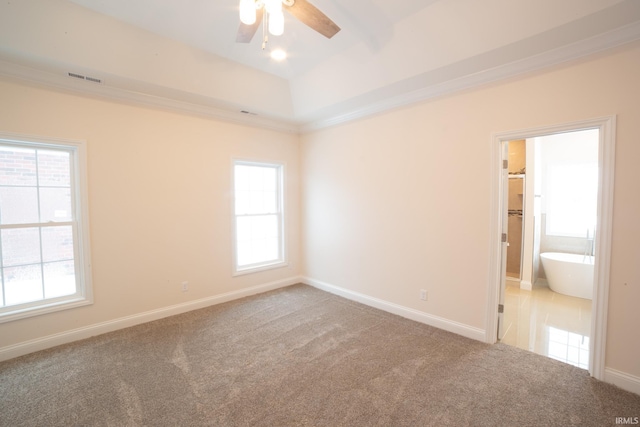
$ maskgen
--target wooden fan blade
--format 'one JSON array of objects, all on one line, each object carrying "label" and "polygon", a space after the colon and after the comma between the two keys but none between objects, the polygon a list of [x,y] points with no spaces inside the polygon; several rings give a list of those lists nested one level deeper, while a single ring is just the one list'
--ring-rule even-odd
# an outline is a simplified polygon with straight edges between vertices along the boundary
[{"label": "wooden fan blade", "polygon": [[258,28],[262,22],[264,8],[256,9],[256,20],[254,24],[250,25],[245,24],[241,22],[237,33],[236,42],[241,43],[249,43],[252,39],[257,31]]},{"label": "wooden fan blade", "polygon": [[336,33],[340,31],[340,27],[338,26],[322,12],[306,0],[296,0],[292,6],[283,5],[292,15],[305,24],[316,31],[328,38],[333,37]]}]

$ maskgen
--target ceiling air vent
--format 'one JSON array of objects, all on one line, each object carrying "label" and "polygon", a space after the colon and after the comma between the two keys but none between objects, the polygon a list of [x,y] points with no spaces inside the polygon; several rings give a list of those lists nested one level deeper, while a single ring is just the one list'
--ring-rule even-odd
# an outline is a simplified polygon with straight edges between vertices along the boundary
[{"label": "ceiling air vent", "polygon": [[71,77],[95,83],[101,84],[102,80],[98,78],[87,76],[82,75],[77,73],[69,72],[68,71],[68,76]]}]

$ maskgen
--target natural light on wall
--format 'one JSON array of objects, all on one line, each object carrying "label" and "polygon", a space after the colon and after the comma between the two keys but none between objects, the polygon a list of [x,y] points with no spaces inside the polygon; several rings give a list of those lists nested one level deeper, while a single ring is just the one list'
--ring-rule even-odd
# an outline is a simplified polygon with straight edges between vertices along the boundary
[{"label": "natural light on wall", "polygon": [[234,161],[234,191],[235,201],[234,205],[235,233],[235,270],[236,274],[278,266],[284,264],[284,250],[282,200],[283,165],[240,161]]}]

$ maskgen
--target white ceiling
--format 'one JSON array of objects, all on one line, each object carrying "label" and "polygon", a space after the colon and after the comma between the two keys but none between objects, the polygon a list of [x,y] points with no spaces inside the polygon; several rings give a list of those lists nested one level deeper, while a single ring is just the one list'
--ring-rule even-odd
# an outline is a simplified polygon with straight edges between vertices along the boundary
[{"label": "white ceiling", "polygon": [[[266,51],[261,52],[262,28],[261,26],[250,44],[235,43],[236,34],[239,25],[238,10],[239,0],[71,0],[72,2],[152,32],[287,79],[295,77],[324,61],[331,56],[362,41],[374,47],[381,44],[392,26],[407,16],[427,6],[437,0],[351,0],[347,1],[327,0],[310,0],[313,4],[340,26],[342,30],[331,39],[327,39],[296,20],[292,15],[285,13],[285,33],[279,37],[271,36]],[[282,63],[269,60],[268,54],[271,48],[282,48],[290,54],[289,60]]]},{"label": "white ceiling", "polygon": [[640,38],[640,0],[310,0],[343,30],[328,40],[285,13],[285,34],[279,37],[270,37],[269,47],[282,47],[290,54],[284,62],[273,62],[261,48],[261,29],[249,45],[234,42],[238,25],[238,0],[24,0],[0,3],[0,75],[22,77],[71,89],[72,83],[45,76],[63,71],[79,71],[105,80],[102,88],[76,87],[97,94],[185,109],[235,120],[243,109],[252,113],[241,117],[262,125],[278,123],[289,129],[319,127],[565,61],[626,43]]}]

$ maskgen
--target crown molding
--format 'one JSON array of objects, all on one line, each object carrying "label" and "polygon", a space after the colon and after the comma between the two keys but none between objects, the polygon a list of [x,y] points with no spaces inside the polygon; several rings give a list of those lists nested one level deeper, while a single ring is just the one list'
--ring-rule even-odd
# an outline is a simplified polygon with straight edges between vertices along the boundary
[{"label": "crown molding", "polygon": [[611,31],[535,55],[474,73],[410,91],[375,102],[360,102],[366,106],[353,108],[344,108],[345,113],[330,115],[323,119],[306,121],[300,128],[300,133],[307,133],[339,125],[442,96],[492,83],[501,80],[536,71],[606,51],[640,39],[640,21]]},{"label": "crown molding", "polygon": [[[294,134],[307,133],[343,124],[464,90],[478,87],[508,78],[540,70],[609,50],[640,39],[640,21],[601,34],[554,49],[456,78],[446,79],[447,70],[434,70],[444,77],[430,84],[425,76],[416,76],[397,83],[399,94],[394,95],[392,88],[379,93],[370,93],[327,108],[324,112],[316,113],[316,117],[324,115],[321,119],[293,117],[289,119],[273,118],[241,112],[241,108],[235,105],[229,105],[203,96],[146,85],[140,82],[110,76],[99,84],[67,77],[68,71],[30,63],[26,65],[19,60],[0,58],[0,76],[13,81],[25,82],[46,88],[89,97],[111,100],[128,104],[160,109],[253,127]],[[411,91],[412,86],[418,88]]]},{"label": "crown molding", "polygon": [[[287,133],[299,133],[299,125],[293,122],[264,117],[249,113],[242,113],[240,107],[228,105],[216,105],[214,100],[200,96],[177,91],[170,91],[159,88],[132,89],[143,84],[111,76],[106,78],[100,84],[71,77],[66,74],[72,70],[58,70],[50,71],[24,65],[16,62],[0,59],[0,75],[6,79],[18,82],[24,82],[45,88],[88,97],[106,99],[132,105],[142,106],[223,121],[241,125],[255,127]],[[101,73],[89,73],[88,74],[101,75]]]}]

